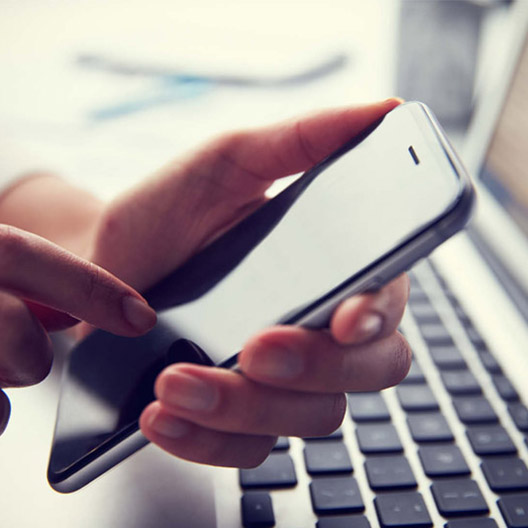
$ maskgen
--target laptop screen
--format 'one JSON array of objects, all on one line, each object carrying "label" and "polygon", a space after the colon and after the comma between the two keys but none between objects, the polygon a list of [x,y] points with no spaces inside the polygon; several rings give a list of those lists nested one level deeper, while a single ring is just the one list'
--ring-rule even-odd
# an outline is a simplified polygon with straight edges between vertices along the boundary
[{"label": "laptop screen", "polygon": [[528,237],[528,100],[526,96],[528,85],[528,40],[526,40],[510,87],[508,92],[488,150],[481,174],[481,180],[500,203],[524,234]]}]

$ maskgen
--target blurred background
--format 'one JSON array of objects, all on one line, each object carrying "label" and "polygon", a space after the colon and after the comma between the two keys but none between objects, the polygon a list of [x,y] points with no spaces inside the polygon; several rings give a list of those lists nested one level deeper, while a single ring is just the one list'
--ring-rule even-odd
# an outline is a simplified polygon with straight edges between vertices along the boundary
[{"label": "blurred background", "polygon": [[487,13],[506,10],[509,2],[454,0],[358,0],[305,1],[192,0],[109,1],[99,0],[0,0],[0,119],[2,133],[23,145],[39,165],[45,164],[107,199],[185,150],[224,130],[255,126],[331,106],[356,104],[396,95],[428,102],[446,127],[458,138],[469,122],[476,91],[476,79],[482,75],[476,63],[486,52]]}]

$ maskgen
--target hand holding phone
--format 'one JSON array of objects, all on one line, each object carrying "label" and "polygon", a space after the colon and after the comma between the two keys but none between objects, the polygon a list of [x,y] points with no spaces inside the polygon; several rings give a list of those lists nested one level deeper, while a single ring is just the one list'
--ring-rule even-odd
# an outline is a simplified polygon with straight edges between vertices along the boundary
[{"label": "hand holding phone", "polygon": [[[234,210],[217,203],[213,217],[201,219],[173,240],[184,258],[190,231],[205,247],[145,294],[159,313],[159,325],[144,337],[128,340],[97,331],[74,350],[65,378],[48,476],[51,484],[60,491],[70,491],[82,486],[147,442],[138,430],[138,417],[154,396],[151,390],[156,378],[157,401],[144,412],[140,423],[147,436],[173,454],[201,462],[243,466],[255,464],[265,456],[277,434],[308,436],[324,434],[337,425],[344,410],[344,390],[375,390],[399,381],[409,364],[405,340],[395,332],[406,296],[403,278],[377,295],[368,294],[345,302],[352,295],[379,288],[401,273],[465,224],[471,205],[472,189],[456,158],[426,109],[418,104],[405,105],[379,119],[397,102],[332,114],[266,133],[232,136],[229,143],[216,143],[210,151],[208,170],[213,158],[223,169],[212,187],[220,193],[247,197]],[[165,212],[170,188],[186,189],[196,214],[204,204],[214,204],[214,198],[193,188],[188,177],[211,179],[210,172],[197,170],[192,158],[183,163],[179,179],[161,180],[158,210]],[[300,163],[309,164],[342,143],[346,143],[265,204],[262,194],[274,177],[300,170]],[[368,313],[360,305],[372,303],[371,315],[385,316],[380,325],[378,316],[361,326],[357,318]],[[234,364],[243,347],[238,366],[246,376],[222,367],[189,365],[188,361],[225,367]],[[136,223],[137,230],[131,230],[139,243],[146,241],[149,227]],[[160,247],[149,253],[148,262],[163,267],[168,259],[158,261]],[[146,189],[145,206],[156,207],[156,196]],[[308,329],[330,324],[331,332]],[[267,149],[268,157],[254,158],[254,153]],[[157,376],[168,364],[183,360],[187,365],[173,365]],[[355,134],[349,139],[354,115],[357,119]],[[378,331],[376,345],[367,339]],[[256,204],[261,207],[240,221]],[[265,327],[285,324],[256,335]],[[224,233],[211,241],[220,228]],[[172,246],[163,240],[167,253]],[[358,336],[360,326],[368,331]]]}]

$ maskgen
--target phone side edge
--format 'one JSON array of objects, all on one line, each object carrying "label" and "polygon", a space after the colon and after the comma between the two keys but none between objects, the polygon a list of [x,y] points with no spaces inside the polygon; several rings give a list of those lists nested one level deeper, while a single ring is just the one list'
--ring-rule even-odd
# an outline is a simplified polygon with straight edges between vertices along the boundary
[{"label": "phone side edge", "polygon": [[150,442],[142,435],[141,431],[137,430],[125,439],[117,442],[106,451],[80,467],[76,467],[69,471],[53,472],[48,465],[47,476],[48,482],[55,491],[62,493],[70,493],[78,490],[96,479],[140,449],[146,446]]}]

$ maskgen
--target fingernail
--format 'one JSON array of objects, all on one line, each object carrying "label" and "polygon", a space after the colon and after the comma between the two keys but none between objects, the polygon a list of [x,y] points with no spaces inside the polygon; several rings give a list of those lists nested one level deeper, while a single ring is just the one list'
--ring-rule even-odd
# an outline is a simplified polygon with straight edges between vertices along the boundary
[{"label": "fingernail", "polygon": [[156,433],[163,436],[174,439],[183,437],[190,431],[190,427],[188,423],[180,419],[161,412],[161,410],[157,410],[149,420],[148,427],[150,428]]},{"label": "fingernail", "polygon": [[355,333],[354,340],[357,342],[361,342],[369,340],[375,338],[379,333],[380,335],[383,325],[383,317],[378,313],[374,312],[370,312],[363,315],[358,322],[357,329]]},{"label": "fingernail", "polygon": [[399,104],[405,103],[405,100],[403,98],[395,96],[391,97],[390,97],[380,102],[383,104],[386,104],[396,102],[401,103]]},{"label": "fingernail", "polygon": [[252,352],[248,360],[242,359],[241,365],[243,370],[249,374],[259,378],[276,379],[293,379],[299,376],[304,370],[304,365],[301,354],[296,350],[283,347],[271,347],[258,352]]},{"label": "fingernail", "polygon": [[140,299],[131,295],[126,295],[122,301],[122,308],[124,316],[128,323],[135,329],[140,332],[145,332],[154,326],[156,322],[156,314],[148,304]]},{"label": "fingernail", "polygon": [[208,411],[212,410],[216,407],[218,399],[218,394],[216,389],[211,383],[207,383],[190,374],[179,372],[178,373],[166,374],[162,379],[160,384],[159,395],[160,400],[165,403],[173,406],[195,411]]}]

